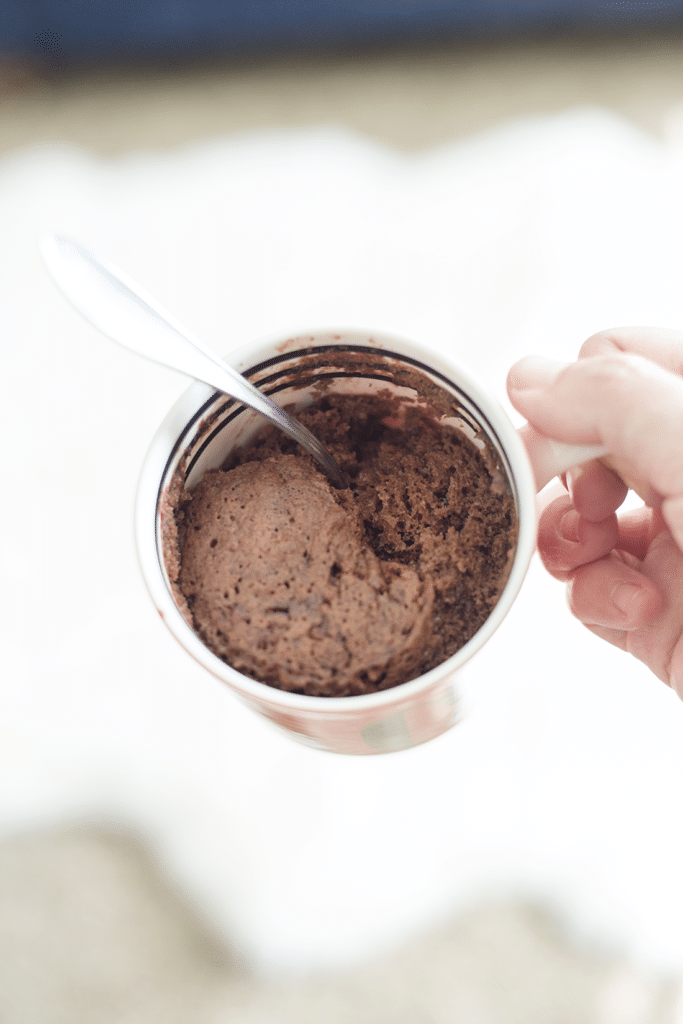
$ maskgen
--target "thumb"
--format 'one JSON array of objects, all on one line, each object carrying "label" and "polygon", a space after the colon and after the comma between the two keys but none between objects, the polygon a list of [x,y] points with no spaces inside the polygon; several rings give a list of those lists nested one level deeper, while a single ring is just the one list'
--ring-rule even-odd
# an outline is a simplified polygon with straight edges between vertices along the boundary
[{"label": "thumb", "polygon": [[568,444],[603,444],[611,454],[619,473],[643,482],[652,503],[661,503],[664,516],[679,545],[683,549],[683,379],[639,355],[622,352],[581,359],[572,365],[530,356],[514,365],[508,376],[508,394],[513,405],[543,435]]}]

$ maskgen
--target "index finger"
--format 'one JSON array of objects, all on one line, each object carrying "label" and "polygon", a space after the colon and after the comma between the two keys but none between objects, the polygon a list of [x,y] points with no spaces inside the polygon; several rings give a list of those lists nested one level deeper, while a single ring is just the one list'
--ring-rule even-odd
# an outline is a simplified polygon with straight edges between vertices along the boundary
[{"label": "index finger", "polygon": [[[568,365],[532,358],[520,361],[509,371],[508,386],[511,402],[545,436],[572,444],[602,444],[662,498],[662,510],[670,528],[683,549],[683,377],[639,354],[616,349],[604,335],[591,340],[591,347],[608,346],[608,354],[586,355],[575,363]],[[660,345],[671,366],[683,364],[683,337],[669,333]],[[641,346],[651,345],[652,339],[637,333]],[[676,337],[681,342],[681,351],[676,353]]]},{"label": "index finger", "polygon": [[627,353],[641,356],[652,361],[661,367],[679,376],[683,376],[683,331],[653,327],[622,327],[599,332],[588,338],[583,344],[579,352],[579,359],[590,358],[594,356]]}]

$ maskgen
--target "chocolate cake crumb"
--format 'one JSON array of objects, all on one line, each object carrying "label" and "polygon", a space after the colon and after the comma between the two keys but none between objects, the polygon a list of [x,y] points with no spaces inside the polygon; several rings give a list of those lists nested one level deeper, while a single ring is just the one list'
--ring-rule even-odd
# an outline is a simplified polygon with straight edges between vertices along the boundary
[{"label": "chocolate cake crumb", "polygon": [[280,689],[319,696],[350,696],[394,687],[433,668],[459,650],[484,624],[508,577],[517,531],[513,498],[499,468],[462,431],[443,425],[418,406],[397,407],[396,401],[379,397],[347,397],[330,394],[296,416],[325,443],[350,482],[346,490],[335,490],[308,454],[279,430],[268,428],[249,448],[237,451],[223,469],[209,471],[193,490],[179,499],[175,511],[179,554],[167,555],[167,568],[183,596],[197,634],[216,655],[246,675]]}]

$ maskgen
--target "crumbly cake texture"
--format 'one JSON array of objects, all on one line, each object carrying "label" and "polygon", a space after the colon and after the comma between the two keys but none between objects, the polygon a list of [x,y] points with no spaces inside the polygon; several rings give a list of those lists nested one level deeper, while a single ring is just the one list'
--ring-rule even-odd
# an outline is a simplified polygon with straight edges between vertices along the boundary
[{"label": "crumbly cake texture", "polygon": [[401,684],[435,667],[462,647],[485,622],[507,579],[517,537],[514,501],[498,466],[459,430],[443,426],[419,407],[399,408],[390,398],[328,396],[296,416],[324,442],[350,481],[347,490],[336,490],[306,452],[278,430],[268,429],[247,449],[238,451],[223,469],[209,471],[192,491],[181,495],[174,507],[174,543],[166,555],[167,567],[198,635],[214,653],[245,675],[285,690],[328,698],[370,693]]}]

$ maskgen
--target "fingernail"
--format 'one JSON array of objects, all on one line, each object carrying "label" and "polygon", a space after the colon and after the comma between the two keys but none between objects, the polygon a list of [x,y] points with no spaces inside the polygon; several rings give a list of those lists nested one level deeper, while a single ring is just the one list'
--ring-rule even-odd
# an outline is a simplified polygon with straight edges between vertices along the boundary
[{"label": "fingernail", "polygon": [[568,364],[541,356],[532,355],[524,358],[515,364],[509,374],[509,386],[515,391],[530,390],[546,387],[554,381],[564,367]]},{"label": "fingernail", "polygon": [[579,531],[580,514],[575,510],[569,510],[562,515],[558,525],[558,532],[562,539],[575,543],[580,540]]},{"label": "fingernail", "polygon": [[621,583],[616,585],[612,592],[611,598],[613,603],[626,618],[635,618],[637,615],[643,592],[640,587],[630,584]]}]

